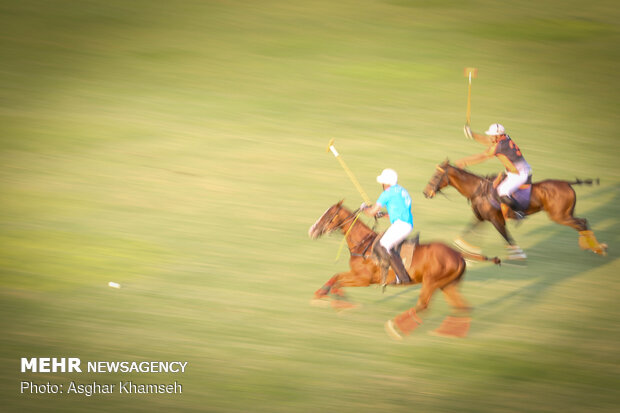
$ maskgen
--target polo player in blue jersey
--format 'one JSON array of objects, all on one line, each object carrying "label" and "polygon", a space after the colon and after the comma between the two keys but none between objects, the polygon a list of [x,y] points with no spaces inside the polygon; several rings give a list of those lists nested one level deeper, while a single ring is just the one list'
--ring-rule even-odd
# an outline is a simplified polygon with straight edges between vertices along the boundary
[{"label": "polo player in blue jersey", "polygon": [[411,208],[412,200],[407,190],[398,184],[398,174],[392,169],[384,169],[381,174],[377,178],[377,182],[382,185],[383,191],[374,205],[370,206],[363,204],[361,208],[368,216],[375,217],[384,206],[387,211],[391,224],[382,237],[379,242],[377,250],[381,263],[382,268],[387,268],[391,265],[397,277],[397,284],[411,283],[411,280],[404,266],[401,258],[395,249],[413,230],[413,220]]}]

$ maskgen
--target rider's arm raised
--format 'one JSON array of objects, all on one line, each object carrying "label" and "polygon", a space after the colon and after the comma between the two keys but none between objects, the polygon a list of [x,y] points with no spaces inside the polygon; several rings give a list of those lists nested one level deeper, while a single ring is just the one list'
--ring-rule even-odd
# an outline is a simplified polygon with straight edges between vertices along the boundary
[{"label": "rider's arm raised", "polygon": [[491,154],[487,151],[485,151],[485,152],[467,157],[459,160],[455,162],[455,166],[462,168],[466,167],[468,165],[476,164],[484,161],[494,156],[495,155]]},{"label": "rider's arm raised", "polygon": [[492,137],[485,134],[481,134],[473,132],[470,127],[469,125],[465,125],[465,133],[468,137],[473,139],[479,143],[483,145],[488,146],[492,144],[493,143],[493,139]]},{"label": "rider's arm raised", "polygon": [[479,143],[483,145],[487,146],[493,143],[493,141],[492,137],[482,134],[472,132],[472,137]]}]

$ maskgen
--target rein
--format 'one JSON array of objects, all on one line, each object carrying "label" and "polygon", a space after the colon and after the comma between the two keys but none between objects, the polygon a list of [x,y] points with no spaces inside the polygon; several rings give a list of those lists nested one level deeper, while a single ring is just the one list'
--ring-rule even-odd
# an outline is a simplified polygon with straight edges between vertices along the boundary
[{"label": "rein", "polygon": [[[340,258],[341,253],[344,245],[347,241],[348,236],[362,213],[359,209],[351,213],[352,214],[341,223],[338,226],[334,227],[334,230],[340,229],[349,222],[353,220],[348,230],[347,230],[341,243],[335,260],[338,261]],[[351,248],[348,248],[351,256],[358,256],[366,258],[366,253],[372,244],[373,243],[368,243],[368,244],[361,254],[352,252]],[[372,238],[373,240],[376,235],[371,233],[363,239],[357,245],[353,247],[353,249],[361,245],[368,240]]]},{"label": "rein", "polygon": [[[434,186],[432,190],[435,194],[441,194],[448,198],[439,188],[439,184],[447,173],[450,167],[454,168],[457,172],[462,172],[466,175],[468,174],[467,172],[451,165],[447,164],[444,170],[440,165],[436,165],[436,169],[442,174],[436,176],[436,179],[433,179],[428,183]],[[478,176],[474,174],[469,174],[481,180],[477,187],[471,192],[470,196],[466,196],[467,200],[471,202],[475,197],[483,195],[488,189],[489,180]],[[465,178],[458,178],[457,181],[462,180],[462,182],[465,182]],[[456,185],[448,183],[454,187]]]}]

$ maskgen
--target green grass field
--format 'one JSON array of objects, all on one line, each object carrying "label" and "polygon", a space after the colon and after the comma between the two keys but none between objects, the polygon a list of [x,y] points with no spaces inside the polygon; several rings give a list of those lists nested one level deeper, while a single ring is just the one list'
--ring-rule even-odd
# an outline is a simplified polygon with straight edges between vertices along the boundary
[{"label": "green grass field", "polygon": [[[250,0],[110,1],[1,1],[0,6],[0,99],[1,144],[0,265],[2,324],[0,390],[3,411],[413,412],[611,412],[620,409],[620,312],[619,297],[620,193],[620,89],[617,72],[620,62],[620,8],[612,1],[365,0],[255,1]],[[423,241],[451,241],[472,218],[467,201],[451,188],[447,198],[424,199],[421,192],[437,164],[447,157],[454,160],[485,149],[463,137],[467,90],[464,66],[480,69],[472,88],[472,125],[480,133],[492,122],[502,122],[534,168],[534,179],[601,178],[600,186],[578,188],[577,216],[587,217],[599,240],[610,245],[605,258],[579,249],[575,230],[553,224],[542,213],[509,230],[529,255],[527,267],[477,265],[468,269],[461,293],[475,308],[469,338],[462,340],[429,336],[451,309],[438,293],[421,328],[402,342],[391,341],[382,323],[415,304],[419,289],[349,289],[348,294],[363,307],[344,314],[308,305],[314,291],[335,273],[348,268],[344,257],[334,262],[342,235],[311,241],[306,232],[327,207],[342,199],[354,210],[363,200],[333,157],[324,151],[330,138],[373,200],[381,193],[374,177],[386,166],[396,169],[414,198],[414,219]],[[188,361],[184,374],[20,373],[21,357],[78,357],[86,361]],[[20,383],[119,382],[183,384],[182,395],[125,395],[20,394]],[[488,254],[505,254],[500,236],[489,227],[475,239]],[[502,169],[496,160],[470,168],[481,175]],[[110,281],[122,284],[120,290],[108,287]]]}]

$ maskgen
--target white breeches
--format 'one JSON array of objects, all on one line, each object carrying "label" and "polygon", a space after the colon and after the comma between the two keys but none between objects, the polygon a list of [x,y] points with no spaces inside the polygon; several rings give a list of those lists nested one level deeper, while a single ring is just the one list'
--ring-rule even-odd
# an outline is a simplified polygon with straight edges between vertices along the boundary
[{"label": "white breeches", "polygon": [[506,173],[506,178],[499,184],[497,188],[497,192],[499,196],[509,196],[517,190],[519,186],[523,185],[527,181],[528,177],[531,173],[531,170],[525,168],[517,174],[509,172]]},{"label": "white breeches", "polygon": [[381,246],[385,248],[390,251],[407,237],[413,230],[413,226],[401,220],[397,220],[388,228],[379,242]]}]

